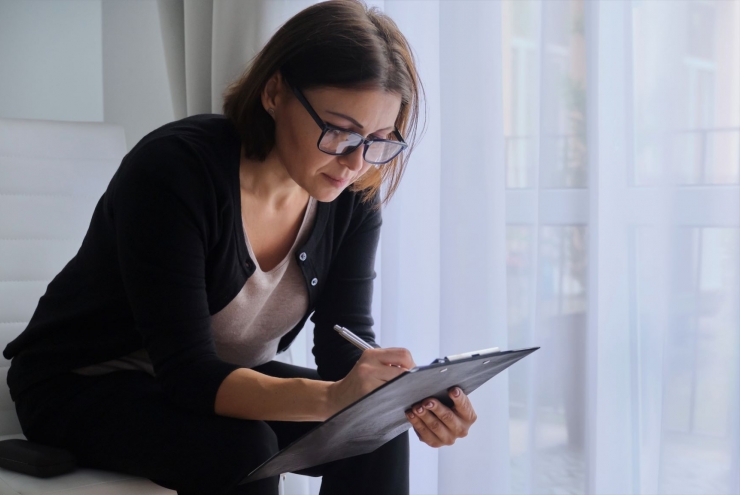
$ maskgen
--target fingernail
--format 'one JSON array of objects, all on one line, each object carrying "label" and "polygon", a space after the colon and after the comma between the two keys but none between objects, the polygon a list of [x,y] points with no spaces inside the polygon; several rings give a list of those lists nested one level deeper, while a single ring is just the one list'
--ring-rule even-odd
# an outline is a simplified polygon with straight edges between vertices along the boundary
[{"label": "fingernail", "polygon": [[457,387],[453,390],[453,394],[456,398],[457,397],[459,396],[461,392],[460,388],[458,388]]},{"label": "fingernail", "polygon": [[433,406],[434,405],[433,402],[429,401],[431,402],[426,403],[425,406],[427,409],[431,409]]},{"label": "fingernail", "polygon": [[408,414],[409,419],[412,419],[416,416],[412,413],[413,412],[409,413]]},{"label": "fingernail", "polygon": [[418,407],[416,411],[417,411],[417,413],[421,414],[423,411],[423,407],[419,406],[421,407]]}]

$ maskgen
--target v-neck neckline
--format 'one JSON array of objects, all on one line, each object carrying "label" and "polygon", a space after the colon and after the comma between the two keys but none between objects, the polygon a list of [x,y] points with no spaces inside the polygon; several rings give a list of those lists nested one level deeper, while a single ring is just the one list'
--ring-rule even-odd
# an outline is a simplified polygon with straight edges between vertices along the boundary
[{"label": "v-neck neckline", "polygon": [[[232,157],[232,193],[235,210],[234,219],[234,232],[237,242],[237,251],[240,256],[242,269],[250,275],[251,269],[245,262],[249,261],[256,268],[257,264],[250,254],[247,247],[246,234],[243,226],[241,200],[240,182],[241,140],[236,129],[232,123],[231,128],[234,136],[235,146]],[[302,251],[309,252],[313,251],[323,235],[327,224],[332,203],[315,200],[316,213],[312,229],[305,242],[297,248]]]},{"label": "v-neck neckline", "polygon": [[309,199],[304,212],[301,224],[294,240],[286,256],[274,267],[268,271],[264,271],[260,265],[254,252],[251,244],[249,240],[245,225],[243,216],[240,208],[240,215],[244,237],[248,252],[254,263],[257,270],[266,275],[272,275],[289,261],[290,257],[295,251],[299,239],[304,231],[306,222],[311,210],[314,206],[315,198],[309,195]]}]

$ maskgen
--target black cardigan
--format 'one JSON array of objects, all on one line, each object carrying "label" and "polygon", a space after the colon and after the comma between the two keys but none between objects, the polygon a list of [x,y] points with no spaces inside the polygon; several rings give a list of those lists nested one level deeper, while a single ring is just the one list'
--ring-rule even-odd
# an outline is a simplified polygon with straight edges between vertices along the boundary
[{"label": "black cardigan", "polygon": [[[234,298],[256,268],[247,251],[242,225],[239,177],[240,141],[235,128],[223,115],[203,114],[168,123],[144,137],[125,157],[98,202],[79,251],[49,284],[25,330],[3,350],[3,356],[12,360],[7,379],[12,399],[36,382],[74,369],[120,357],[146,347],[162,390],[173,404],[205,414],[214,414],[216,392],[225,377],[240,366],[222,361],[216,354],[211,331],[210,318]],[[313,352],[321,379],[335,381],[345,377],[362,353],[333,330],[333,324],[344,325],[375,346],[371,308],[375,256],[382,221],[380,212],[371,209],[371,203],[361,203],[359,194],[345,189],[333,202],[319,202],[314,227],[307,241],[295,253],[309,293],[309,309],[298,324],[279,341],[278,353],[287,349],[310,316],[315,325]]]}]

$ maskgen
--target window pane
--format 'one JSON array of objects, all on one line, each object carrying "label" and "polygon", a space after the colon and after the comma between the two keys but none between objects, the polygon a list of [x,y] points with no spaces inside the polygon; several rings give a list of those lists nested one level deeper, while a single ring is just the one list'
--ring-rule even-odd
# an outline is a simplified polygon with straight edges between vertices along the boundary
[{"label": "window pane", "polygon": [[706,136],[706,168],[704,182],[710,184],[735,184],[740,182],[740,128],[736,129],[727,128],[729,129],[719,129],[708,132]]},{"label": "window pane", "polygon": [[[641,413],[643,431],[650,427],[645,422],[654,410],[660,411],[660,477],[659,494],[731,494],[730,476],[740,385],[740,340],[738,306],[740,279],[740,231],[736,228],[677,228],[670,243],[671,259],[666,261],[666,251],[654,229],[640,227],[637,236],[637,252],[634,275],[637,281],[638,333],[640,353]],[[668,319],[664,333],[657,324],[659,303],[656,292],[664,289],[656,281],[655,267],[665,261],[670,275],[667,284],[672,292],[667,297]],[[656,364],[653,349],[664,348],[662,362]]]},{"label": "window pane", "polygon": [[[508,315],[510,349],[535,344],[542,347],[531,360],[509,370],[510,388],[510,448],[512,460],[512,493],[585,493],[585,398],[586,270],[586,228],[582,226],[543,226],[539,228],[538,273],[533,277],[533,226],[509,226],[507,230],[507,251]],[[537,280],[536,301],[532,301],[534,280]],[[531,324],[535,310],[538,315],[536,325]]]},{"label": "window pane", "polygon": [[535,173],[539,167],[540,186],[547,188],[579,188],[587,186],[585,131],[586,99],[585,38],[583,18],[584,0],[550,0],[546,2],[536,2],[525,0],[509,0],[502,3],[505,146],[508,188],[532,187],[535,182]]},{"label": "window pane", "polygon": [[534,135],[537,131],[539,108],[533,97],[537,94],[539,85],[537,48],[539,37],[538,28],[539,2],[527,0],[508,1],[502,3],[503,55],[503,70],[505,147],[507,187],[512,188],[532,187],[533,175],[537,161]]},{"label": "window pane", "polygon": [[740,179],[740,68],[740,3],[709,0],[667,3],[647,1],[636,3],[633,9],[633,38],[635,118],[635,137],[634,184],[647,185],[661,183],[663,176],[669,182],[686,185],[715,184],[737,184]]},{"label": "window pane", "polygon": [[540,166],[541,186],[549,188],[586,188],[588,181],[585,131],[586,127],[586,63],[584,17],[584,2],[580,0],[542,2],[544,48],[541,81],[542,106]]}]

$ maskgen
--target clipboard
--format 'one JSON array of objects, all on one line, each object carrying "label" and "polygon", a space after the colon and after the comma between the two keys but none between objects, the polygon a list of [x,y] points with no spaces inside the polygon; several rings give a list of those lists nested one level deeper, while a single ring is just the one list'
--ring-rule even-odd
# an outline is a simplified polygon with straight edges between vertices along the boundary
[{"label": "clipboard", "polygon": [[371,452],[412,427],[405,414],[408,408],[426,398],[434,397],[449,407],[454,405],[447,392],[452,386],[459,386],[468,395],[491,378],[539,348],[533,347],[518,350],[498,351],[492,349],[438,359],[428,365],[416,367],[405,372],[359,399],[301,436],[261,464],[240,481],[239,485],[288,472],[292,472],[344,458]]}]

